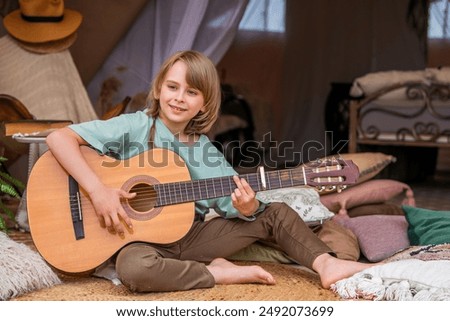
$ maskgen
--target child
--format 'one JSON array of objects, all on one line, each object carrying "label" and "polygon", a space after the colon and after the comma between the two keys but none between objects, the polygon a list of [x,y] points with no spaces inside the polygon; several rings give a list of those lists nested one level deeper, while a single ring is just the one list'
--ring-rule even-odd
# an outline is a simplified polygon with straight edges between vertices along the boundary
[{"label": "child", "polygon": [[[219,79],[214,65],[205,55],[194,51],[180,51],[167,59],[154,81],[148,98],[151,104],[148,114],[140,111],[133,114],[125,114],[107,121],[95,121],[74,125],[54,132],[47,137],[48,146],[61,165],[72,175],[88,194],[96,211],[101,226],[120,236],[132,229],[132,222],[121,205],[121,199],[132,199],[136,194],[105,186],[84,159],[79,145],[89,145],[103,153],[113,153],[118,158],[127,159],[155,146],[173,149],[184,159],[193,180],[212,177],[233,176],[236,187],[231,196],[196,202],[196,218],[189,232],[179,241],[169,244],[132,243],[121,249],[116,258],[116,270],[123,284],[133,291],[139,292],[183,290],[212,287],[216,284],[251,283],[276,284],[273,276],[259,266],[239,266],[223,259],[259,240],[274,241],[295,261],[318,272],[323,287],[328,288],[335,282],[370,266],[365,264],[337,259],[329,248],[308,228],[295,211],[286,205],[279,203],[266,204],[260,203],[250,185],[235,172],[204,134],[210,129],[218,115],[221,97]],[[225,219],[220,218],[204,221],[204,215],[212,208]]]}]

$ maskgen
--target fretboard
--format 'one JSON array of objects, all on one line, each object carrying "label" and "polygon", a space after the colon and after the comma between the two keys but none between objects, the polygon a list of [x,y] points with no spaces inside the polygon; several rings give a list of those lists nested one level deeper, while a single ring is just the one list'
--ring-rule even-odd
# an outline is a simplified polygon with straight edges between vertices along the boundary
[{"label": "fretboard", "polygon": [[[232,176],[221,177],[197,180],[158,184],[152,186],[158,193],[156,206],[163,206],[208,199],[226,196],[230,196],[236,187],[235,183]],[[294,169],[264,172],[265,181],[265,185],[261,179],[261,173],[256,173],[239,175],[239,177],[244,178],[249,184],[255,192],[266,190],[276,189],[296,186],[305,185],[305,181],[303,171],[299,168]]]}]

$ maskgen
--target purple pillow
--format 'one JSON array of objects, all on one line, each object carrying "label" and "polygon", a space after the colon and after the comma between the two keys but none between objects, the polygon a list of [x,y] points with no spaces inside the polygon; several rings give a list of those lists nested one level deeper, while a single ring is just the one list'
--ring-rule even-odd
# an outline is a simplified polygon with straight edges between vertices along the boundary
[{"label": "purple pillow", "polygon": [[410,244],[407,233],[408,228],[408,224],[405,216],[395,215],[370,215],[351,218],[344,216],[336,215],[333,220],[351,230],[356,236],[358,240],[361,252],[370,262],[379,262],[389,257],[399,251],[410,246]]}]

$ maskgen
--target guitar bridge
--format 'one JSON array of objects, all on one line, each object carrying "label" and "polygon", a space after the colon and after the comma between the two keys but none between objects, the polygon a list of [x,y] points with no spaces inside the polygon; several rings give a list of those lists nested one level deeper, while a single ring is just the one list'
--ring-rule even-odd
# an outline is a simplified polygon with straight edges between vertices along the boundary
[{"label": "guitar bridge", "polygon": [[83,239],[85,238],[84,228],[83,223],[83,219],[81,203],[80,199],[79,186],[76,180],[71,176],[69,176],[69,199],[70,209],[72,220],[74,232],[76,240]]}]

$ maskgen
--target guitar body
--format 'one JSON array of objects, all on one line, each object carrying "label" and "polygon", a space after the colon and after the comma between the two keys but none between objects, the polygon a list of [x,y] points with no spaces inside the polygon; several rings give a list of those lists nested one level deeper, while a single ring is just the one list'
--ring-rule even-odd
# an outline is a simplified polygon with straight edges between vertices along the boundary
[{"label": "guitar body", "polygon": [[[35,246],[48,263],[59,270],[70,273],[78,273],[91,271],[106,261],[127,244],[139,241],[162,244],[166,244],[179,240],[189,231],[194,219],[195,203],[190,202],[161,207],[153,207],[151,201],[141,206],[132,205],[132,200],[124,202],[124,207],[133,222],[133,232],[126,232],[123,238],[101,227],[91,202],[85,191],[80,187],[78,200],[74,201],[69,195],[69,175],[59,164],[49,150],[38,159],[31,172],[27,186],[27,198],[28,216],[31,233]],[[119,161],[107,156],[100,156],[96,151],[82,146],[82,152],[88,163],[105,185],[133,192],[133,188],[150,187],[155,184],[190,180],[189,172],[183,161],[177,154],[165,149],[152,149],[127,160]],[[72,209],[75,205],[82,209],[82,223],[84,236],[78,240],[75,236]]]}]

